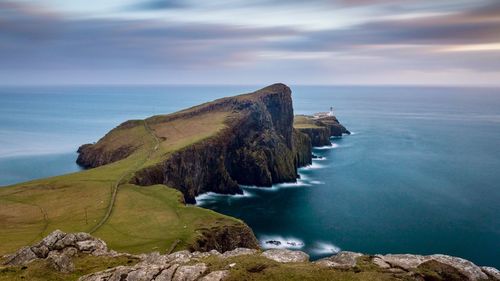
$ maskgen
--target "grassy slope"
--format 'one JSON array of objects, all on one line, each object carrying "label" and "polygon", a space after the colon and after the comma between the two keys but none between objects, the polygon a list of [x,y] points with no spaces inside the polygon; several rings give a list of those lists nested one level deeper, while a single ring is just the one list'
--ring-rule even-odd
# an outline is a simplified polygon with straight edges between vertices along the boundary
[{"label": "grassy slope", "polygon": [[31,263],[25,267],[16,266],[14,267],[0,267],[0,281],[30,280],[31,281],[44,281],[49,280],[53,281],[76,280],[81,276],[91,273],[122,265],[134,265],[139,261],[135,258],[123,257],[118,257],[114,258],[106,257],[97,257],[89,255],[81,255],[72,259],[75,266],[75,271],[71,273],[62,273],[54,270],[46,260],[38,260]]},{"label": "grassy slope", "polygon": [[[155,123],[150,127],[143,121],[133,121],[131,126],[111,131],[100,145],[111,147],[123,145],[132,145],[138,148],[132,155],[114,163],[81,172],[23,183],[8,187],[0,188],[0,254],[10,253],[25,245],[30,244],[42,238],[55,229],[60,229],[66,232],[84,231],[88,232],[95,228],[103,218],[107,218],[94,235],[103,239],[109,244],[110,248],[134,253],[155,250],[164,252],[179,238],[176,249],[184,248],[196,238],[196,229],[211,225],[240,223],[236,219],[221,215],[211,211],[192,206],[184,206],[181,202],[181,193],[165,186],[141,187],[126,183],[135,171],[148,165],[152,165],[165,158],[171,152],[211,136],[224,127],[224,121],[227,113],[220,112],[191,118],[179,119],[171,122]],[[115,187],[117,191],[111,214],[106,216]]]},{"label": "grassy slope", "polygon": [[320,128],[320,127],[314,124],[313,120],[309,117],[302,115],[296,115],[294,118],[294,125],[293,123],[294,128],[300,129],[303,128]]}]

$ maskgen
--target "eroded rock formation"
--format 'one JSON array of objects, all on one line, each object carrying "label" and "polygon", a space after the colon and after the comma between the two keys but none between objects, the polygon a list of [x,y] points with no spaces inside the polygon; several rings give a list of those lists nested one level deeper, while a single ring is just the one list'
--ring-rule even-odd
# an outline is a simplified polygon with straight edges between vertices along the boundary
[{"label": "eroded rock formation", "polygon": [[[218,112],[227,112],[228,116],[224,121],[225,128],[208,138],[179,149],[167,155],[160,162],[137,171],[131,182],[140,185],[165,184],[183,192],[187,203],[194,203],[196,195],[210,191],[220,193],[234,194],[243,192],[238,185],[251,185],[268,187],[276,183],[297,181],[297,168],[311,163],[311,140],[293,128],[293,111],[291,91],[285,84],[275,84],[253,93],[222,99],[173,114],[147,119],[149,125],[157,128],[174,120],[183,120]],[[95,144],[83,145],[79,150],[78,163],[85,167],[95,167],[122,159],[137,149],[134,145],[106,146],[115,134],[110,133]],[[113,130],[120,131],[140,121],[128,121]]]}]

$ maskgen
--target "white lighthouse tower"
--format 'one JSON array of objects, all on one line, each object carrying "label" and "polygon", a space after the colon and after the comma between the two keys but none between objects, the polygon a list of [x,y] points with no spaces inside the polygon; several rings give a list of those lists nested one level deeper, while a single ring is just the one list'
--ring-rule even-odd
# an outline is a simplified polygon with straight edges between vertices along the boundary
[{"label": "white lighthouse tower", "polygon": [[328,116],[333,117],[334,116],[333,107],[330,107],[330,112],[329,110]]}]

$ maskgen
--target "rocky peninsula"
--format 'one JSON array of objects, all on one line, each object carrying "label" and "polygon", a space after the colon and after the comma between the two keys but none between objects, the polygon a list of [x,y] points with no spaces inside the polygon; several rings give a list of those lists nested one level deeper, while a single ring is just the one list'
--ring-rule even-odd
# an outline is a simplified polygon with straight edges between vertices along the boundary
[{"label": "rocky peninsula", "polygon": [[0,269],[0,280],[262,280],[500,280],[498,269],[477,266],[463,259],[441,255],[424,256],[412,255],[368,255],[346,251],[313,263],[304,252],[274,249],[262,252],[251,229],[243,221],[185,203],[194,203],[197,195],[207,192],[230,194],[243,193],[239,185],[250,185],[267,188],[277,183],[294,182],[298,179],[297,169],[312,163],[312,147],[330,145],[330,138],[351,133],[333,116],[294,116],[291,91],[285,84],[275,84],[252,93],[220,99],[171,114],[154,116],[143,120],[132,120],[122,123],[95,143],[82,145],[79,149],[77,163],[87,169],[81,172],[14,185],[0,189],[0,221],[4,227],[0,231],[0,254],[4,255]]},{"label": "rocky peninsula", "polygon": [[[205,119],[212,122],[208,126],[218,127],[217,131],[210,136],[188,145],[178,150],[166,152],[152,163],[138,170],[131,180],[134,184],[141,185],[163,184],[177,189],[182,192],[187,203],[194,203],[197,195],[206,192],[233,194],[243,193],[238,185],[251,185],[269,187],[274,183],[293,182],[298,178],[297,168],[311,163],[311,141],[293,127],[294,118],[292,105],[291,90],[283,84],[275,84],[253,93],[221,99],[172,114],[152,117],[144,120],[158,139],[160,148],[168,150],[172,139],[183,133],[171,129],[177,123],[187,123],[193,120]],[[77,163],[85,167],[97,167],[124,159],[143,146],[134,139],[120,139],[120,144],[116,145],[117,135],[131,135],[134,130],[143,123],[139,121],[127,121],[109,133],[95,144],[87,144],[80,147]]]}]

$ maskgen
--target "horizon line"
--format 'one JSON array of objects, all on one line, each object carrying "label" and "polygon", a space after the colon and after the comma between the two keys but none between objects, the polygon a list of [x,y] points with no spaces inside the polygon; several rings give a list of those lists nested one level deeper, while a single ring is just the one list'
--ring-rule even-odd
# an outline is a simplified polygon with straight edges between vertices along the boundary
[{"label": "horizon line", "polygon": [[301,86],[322,87],[379,87],[406,87],[437,88],[500,88],[500,84],[485,84],[481,85],[471,84],[424,84],[420,83],[416,84],[360,84],[338,83],[333,83],[329,84],[323,83],[298,83],[298,84],[279,82],[275,82],[273,83],[264,83],[260,84],[254,83],[249,84],[245,83],[240,84],[232,83],[77,83],[45,84],[0,84],[0,87],[73,87],[77,86],[84,87],[94,87],[98,86],[103,87],[109,87],[130,86],[128,87],[155,86],[201,86],[199,87],[208,86],[248,86],[263,87],[274,84],[281,83],[291,87]]}]

